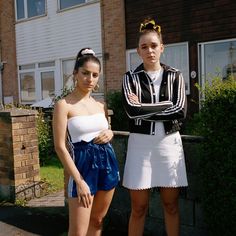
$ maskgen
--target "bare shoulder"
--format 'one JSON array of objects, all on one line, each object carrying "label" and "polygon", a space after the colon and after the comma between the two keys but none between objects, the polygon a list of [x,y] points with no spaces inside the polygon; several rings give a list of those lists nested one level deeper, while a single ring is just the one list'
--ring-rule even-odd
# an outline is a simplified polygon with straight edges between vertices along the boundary
[{"label": "bare shoulder", "polygon": [[107,117],[108,117],[109,113],[108,115],[109,111],[108,112],[109,109],[107,107],[107,103],[103,101],[100,101],[98,102],[101,107],[101,108],[104,112]]},{"label": "bare shoulder", "polygon": [[59,100],[55,103],[54,108],[54,114],[56,114],[61,113],[59,114],[67,113],[69,109],[69,107],[68,103],[65,98],[63,98]]},{"label": "bare shoulder", "polygon": [[106,106],[105,102],[101,101],[97,101],[97,104],[102,108],[104,108]]},{"label": "bare shoulder", "polygon": [[61,99],[55,102],[54,108],[64,108],[62,107],[66,106],[66,101],[63,97],[63,99]]}]

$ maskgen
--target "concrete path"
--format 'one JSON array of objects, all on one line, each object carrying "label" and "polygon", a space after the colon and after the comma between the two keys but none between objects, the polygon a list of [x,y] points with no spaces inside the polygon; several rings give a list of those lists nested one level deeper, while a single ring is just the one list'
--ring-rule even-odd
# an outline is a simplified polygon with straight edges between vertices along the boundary
[{"label": "concrete path", "polygon": [[25,207],[21,207],[17,206],[7,203],[0,203],[0,236],[63,236],[67,236],[68,220],[68,216],[67,209],[64,205],[64,191],[59,191],[61,192],[51,194],[37,199],[33,199],[28,202]]}]

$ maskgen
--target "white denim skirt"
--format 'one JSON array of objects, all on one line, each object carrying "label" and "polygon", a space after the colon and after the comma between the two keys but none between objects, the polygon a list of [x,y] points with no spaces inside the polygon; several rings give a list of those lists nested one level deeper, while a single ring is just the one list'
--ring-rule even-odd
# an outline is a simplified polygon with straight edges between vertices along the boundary
[{"label": "white denim skirt", "polygon": [[184,187],[188,185],[186,171],[185,161],[182,141],[179,132],[175,132],[171,134],[166,135],[163,128],[158,130],[157,135],[149,135],[134,133],[129,134],[128,146],[125,165],[123,179],[123,186],[129,189],[137,190],[153,188],[154,187]]}]

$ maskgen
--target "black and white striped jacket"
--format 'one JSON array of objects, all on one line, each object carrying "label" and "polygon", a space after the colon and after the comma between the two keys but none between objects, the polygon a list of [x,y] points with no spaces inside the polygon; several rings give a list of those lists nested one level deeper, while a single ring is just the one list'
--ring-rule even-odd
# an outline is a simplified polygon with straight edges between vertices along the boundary
[{"label": "black and white striped jacket", "polygon": [[[161,64],[164,70],[160,89],[159,102],[156,101],[154,87],[150,78],[144,70],[143,63],[133,71],[129,71],[125,74],[123,79],[122,88],[124,107],[129,118],[129,128],[131,133],[138,133],[154,135],[155,133],[155,121],[163,121],[166,134],[172,133],[176,131],[180,130],[180,120],[185,118],[187,105],[185,90],[185,83],[181,72],[167,65]],[[130,102],[128,96],[131,92],[135,94],[139,97],[140,104],[135,104]]]}]

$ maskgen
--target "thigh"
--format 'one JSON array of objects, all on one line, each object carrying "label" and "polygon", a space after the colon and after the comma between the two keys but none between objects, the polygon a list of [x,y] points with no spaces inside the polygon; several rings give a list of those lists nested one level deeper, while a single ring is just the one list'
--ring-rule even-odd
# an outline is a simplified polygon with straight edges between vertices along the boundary
[{"label": "thigh", "polygon": [[138,207],[147,206],[149,202],[150,190],[151,189],[147,189],[143,190],[130,190],[131,203],[132,207],[133,208]]},{"label": "thigh", "polygon": [[72,232],[80,232],[80,234],[82,233],[85,235],[87,231],[89,223],[92,206],[93,203],[91,204],[89,208],[85,208],[82,204],[82,203],[78,201],[78,198],[68,198],[69,214],[69,231]]},{"label": "thigh", "polygon": [[108,210],[112,200],[115,189],[114,188],[111,190],[105,191],[101,190],[97,191],[97,192],[94,197],[92,209],[91,213],[91,217],[95,217],[100,218],[102,219],[106,214]]},{"label": "thigh", "polygon": [[180,189],[178,188],[160,188],[160,195],[163,203],[170,204],[177,203],[178,201]]}]

